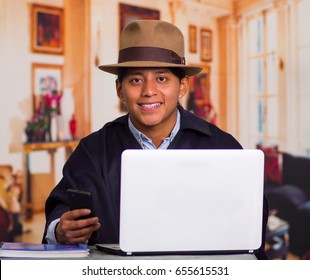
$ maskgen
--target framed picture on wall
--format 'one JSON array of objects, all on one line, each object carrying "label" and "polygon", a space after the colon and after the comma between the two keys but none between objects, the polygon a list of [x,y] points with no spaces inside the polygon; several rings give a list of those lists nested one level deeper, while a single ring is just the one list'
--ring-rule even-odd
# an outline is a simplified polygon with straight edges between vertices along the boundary
[{"label": "framed picture on wall", "polygon": [[202,28],[200,32],[201,53],[201,61],[209,62],[212,61],[212,34],[211,30],[203,28]]},{"label": "framed picture on wall", "polygon": [[32,51],[35,52],[53,54],[63,54],[64,50],[64,21],[63,8],[34,4],[32,6],[32,38],[31,42],[32,46]]},{"label": "framed picture on wall", "polygon": [[43,64],[33,63],[32,66],[32,89],[33,109],[34,112],[37,109],[41,99],[48,95],[53,96],[54,98],[58,97],[60,98],[62,94],[63,82],[62,80],[63,76],[62,69],[62,65],[47,64]]},{"label": "framed picture on wall", "polygon": [[194,25],[189,25],[189,52],[194,53],[198,52],[197,51],[197,27]]},{"label": "framed picture on wall", "polygon": [[156,20],[160,19],[160,11],[158,10],[147,8],[129,5],[121,3],[119,4],[120,18],[120,33],[127,24],[135,20],[144,19],[156,19]]},{"label": "framed picture on wall", "polygon": [[201,118],[216,124],[216,114],[214,106],[212,105],[210,92],[211,86],[210,80],[211,70],[209,66],[199,65],[204,70],[197,75],[190,77],[190,88],[186,103],[186,109],[191,112],[195,114]]}]

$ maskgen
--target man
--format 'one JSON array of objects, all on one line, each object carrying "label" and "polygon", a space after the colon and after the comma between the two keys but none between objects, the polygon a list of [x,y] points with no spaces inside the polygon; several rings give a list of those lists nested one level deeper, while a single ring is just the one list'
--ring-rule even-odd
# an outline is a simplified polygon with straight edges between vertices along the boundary
[{"label": "man", "polygon": [[[118,243],[119,233],[120,189],[120,164],[122,152],[127,149],[242,149],[241,145],[230,135],[224,132],[217,127],[184,110],[179,104],[179,100],[189,91],[189,76],[197,74],[203,69],[185,64],[184,51],[184,39],[180,30],[173,25],[166,22],[154,20],[142,20],[133,22],[126,26],[121,35],[120,42],[119,60],[117,64],[99,66],[101,70],[117,75],[116,86],[117,95],[127,108],[128,114],[106,124],[103,128],[81,140],[78,146],[64,166],[63,178],[50,195],[46,203],[46,228],[44,236],[44,242],[53,243],[66,243],[70,244],[86,242],[90,244],[99,243]],[[98,217],[75,220],[90,213],[88,209],[69,210],[66,195],[67,188],[73,188],[91,192],[94,199],[95,211]],[[99,231],[97,236],[91,235],[95,231]]]}]

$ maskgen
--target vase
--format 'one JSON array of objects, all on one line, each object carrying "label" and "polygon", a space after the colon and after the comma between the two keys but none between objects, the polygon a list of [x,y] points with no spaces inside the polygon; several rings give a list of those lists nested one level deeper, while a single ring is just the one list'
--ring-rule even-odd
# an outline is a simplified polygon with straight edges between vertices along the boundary
[{"label": "vase", "polygon": [[70,138],[66,136],[66,129],[68,132],[68,127],[67,129],[63,114],[61,113],[56,115],[57,125],[57,140],[60,141],[64,141],[69,139]]},{"label": "vase", "polygon": [[44,140],[44,129],[40,127],[38,128],[37,129],[35,133],[35,139],[36,137],[35,141],[38,142],[43,142]]},{"label": "vase", "polygon": [[50,141],[53,142],[57,141],[57,132],[58,134],[57,126],[57,122],[56,115],[54,114],[51,115],[50,124]]},{"label": "vase", "polygon": [[30,124],[28,123],[24,131],[25,131],[26,137],[26,141],[27,143],[34,142],[34,131]]},{"label": "vase", "polygon": [[70,120],[69,125],[70,130],[71,138],[74,139],[76,138],[77,122],[75,118],[75,116],[73,113],[72,116]]},{"label": "vase", "polygon": [[74,108],[75,106],[74,101],[72,88],[65,88],[63,94],[61,105],[61,111],[63,126],[62,131],[64,140],[65,139],[70,139],[71,137],[70,128],[68,124],[69,123],[71,118],[74,113]]}]

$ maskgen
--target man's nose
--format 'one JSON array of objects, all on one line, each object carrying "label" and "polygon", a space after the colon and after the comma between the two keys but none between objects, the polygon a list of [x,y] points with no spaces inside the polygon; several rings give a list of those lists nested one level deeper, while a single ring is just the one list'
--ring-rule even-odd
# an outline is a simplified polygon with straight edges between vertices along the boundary
[{"label": "man's nose", "polygon": [[155,81],[150,79],[146,79],[144,82],[143,93],[144,96],[152,96],[156,94],[157,93],[157,89]]}]

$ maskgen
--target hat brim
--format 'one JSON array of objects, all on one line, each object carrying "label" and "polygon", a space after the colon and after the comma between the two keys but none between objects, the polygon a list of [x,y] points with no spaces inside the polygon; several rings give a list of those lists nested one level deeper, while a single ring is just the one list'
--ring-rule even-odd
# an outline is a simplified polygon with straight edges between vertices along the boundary
[{"label": "hat brim", "polygon": [[164,62],[148,61],[130,61],[121,63],[117,64],[101,65],[99,67],[100,70],[113,74],[118,75],[119,68],[124,68],[141,67],[145,68],[158,67],[170,68],[170,67],[183,69],[185,71],[186,75],[191,76],[195,75],[201,72],[204,69],[201,67],[188,65],[178,64],[168,63]]}]

